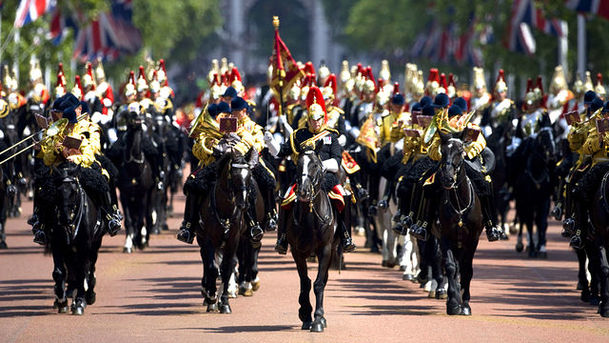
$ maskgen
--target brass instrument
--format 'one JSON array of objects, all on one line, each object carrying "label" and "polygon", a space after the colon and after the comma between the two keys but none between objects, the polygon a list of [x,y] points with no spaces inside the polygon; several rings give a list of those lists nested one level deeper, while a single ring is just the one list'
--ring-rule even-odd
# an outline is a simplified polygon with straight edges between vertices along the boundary
[{"label": "brass instrument", "polygon": [[194,137],[200,134],[205,134],[202,140],[200,143],[203,150],[206,154],[211,155],[213,154],[213,150],[207,147],[209,142],[210,146],[215,145],[215,141],[219,140],[223,137],[223,133],[220,130],[220,126],[218,122],[211,117],[207,111],[207,104],[205,109],[200,113],[194,121],[192,125],[189,133],[190,137]]},{"label": "brass instrument", "polygon": [[[21,141],[2,151],[0,154],[1,155],[12,149],[16,147],[20,144],[34,137],[42,132],[45,133],[45,137],[40,141],[36,141],[25,147],[8,157],[1,161],[0,162],[0,166],[15,157],[28,150],[37,144],[45,142],[63,132],[68,124],[69,123],[67,118],[63,118],[56,121],[47,128],[29,136],[21,140]],[[76,120],[80,121],[86,118],[89,114],[83,114]]]}]

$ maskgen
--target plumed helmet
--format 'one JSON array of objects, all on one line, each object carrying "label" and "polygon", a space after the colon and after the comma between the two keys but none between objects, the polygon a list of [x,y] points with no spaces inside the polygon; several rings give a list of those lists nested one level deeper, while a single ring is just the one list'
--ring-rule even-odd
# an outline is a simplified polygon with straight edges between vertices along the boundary
[{"label": "plumed helmet", "polygon": [[494,92],[498,94],[502,93],[507,92],[508,88],[506,83],[505,80],[504,70],[500,69],[497,77],[494,90],[496,91]]},{"label": "plumed helmet", "polygon": [[307,109],[308,109],[308,117],[314,120],[318,120],[324,117],[324,122],[327,122],[327,117],[325,103],[321,91],[318,87],[314,86],[309,89],[309,91],[306,100]]}]

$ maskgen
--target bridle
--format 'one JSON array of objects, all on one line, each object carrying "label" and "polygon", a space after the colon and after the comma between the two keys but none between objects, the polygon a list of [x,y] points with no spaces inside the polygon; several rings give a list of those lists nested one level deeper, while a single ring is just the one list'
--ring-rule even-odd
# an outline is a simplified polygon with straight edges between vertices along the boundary
[{"label": "bridle", "polygon": [[[304,161],[299,180],[297,184],[297,189],[301,189],[302,185],[301,184],[304,180],[310,179],[309,183],[311,187],[307,190],[309,212],[314,214],[320,223],[327,223],[332,221],[332,210],[324,217],[319,213],[318,209],[314,206],[315,200],[319,198],[322,193],[321,180],[323,178],[324,174],[323,170],[317,173],[313,176],[309,175],[309,170],[308,166],[314,152],[310,150],[305,152],[303,156],[309,159]],[[297,215],[293,215],[294,224],[299,225]],[[325,196],[325,201],[328,202],[328,208],[331,208],[331,204],[329,204],[329,198]]]}]

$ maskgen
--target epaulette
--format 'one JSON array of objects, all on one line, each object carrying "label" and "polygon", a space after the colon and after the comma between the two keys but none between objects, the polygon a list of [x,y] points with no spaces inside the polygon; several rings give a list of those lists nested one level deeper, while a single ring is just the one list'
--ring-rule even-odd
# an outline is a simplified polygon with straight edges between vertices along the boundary
[{"label": "epaulette", "polygon": [[336,106],[332,106],[328,111],[328,112],[333,111],[335,111],[341,114],[344,114],[344,110]]},{"label": "epaulette", "polygon": [[326,127],[325,130],[329,131],[336,134],[340,136],[340,132],[337,130],[333,128],[330,128]]}]

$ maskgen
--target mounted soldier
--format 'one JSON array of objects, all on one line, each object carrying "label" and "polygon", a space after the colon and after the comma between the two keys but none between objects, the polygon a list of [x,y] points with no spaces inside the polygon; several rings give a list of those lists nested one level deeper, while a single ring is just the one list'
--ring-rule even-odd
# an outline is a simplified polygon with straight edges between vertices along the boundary
[{"label": "mounted soldier", "polygon": [[[223,149],[215,149],[224,135],[220,130],[219,122],[224,118],[235,118],[237,123],[234,134],[240,138],[234,142],[232,148],[244,156],[253,148],[259,154],[264,147],[262,128],[251,120],[247,114],[248,106],[245,100],[239,96],[231,101],[231,109],[226,102],[221,102],[216,106],[210,104],[193,125],[191,136],[195,134],[195,142],[193,146],[193,153],[199,161],[199,168],[190,175],[184,186],[184,191],[187,197],[184,215],[184,219],[177,235],[177,239],[191,245],[195,237],[193,225],[200,225],[204,231],[205,225],[198,216],[199,209],[216,178],[216,167],[215,162],[217,155],[214,151]],[[275,184],[274,176],[268,169],[261,158],[253,170],[253,175],[260,188],[265,203],[266,217],[265,228],[274,229],[276,225],[274,199],[269,192],[274,190]],[[255,242],[260,241],[263,231],[254,212],[256,198],[252,191],[246,217],[249,222],[251,239]]]},{"label": "mounted soldier", "polygon": [[[327,115],[322,94],[318,87],[312,87],[307,96],[307,102],[308,114],[307,127],[296,130],[290,136],[289,141],[284,143],[280,147],[271,134],[265,134],[265,140],[271,154],[280,157],[293,156],[294,160],[306,149],[311,149],[318,155],[326,171],[322,185],[322,190],[329,193],[329,197],[333,200],[332,205],[339,214],[344,206],[343,191],[336,174],[339,170],[342,153],[342,149],[338,141],[339,133],[335,130],[327,127]],[[279,226],[278,237],[275,247],[276,251],[281,254],[287,254],[286,223],[281,222]],[[345,225],[338,225],[344,252],[354,251],[355,247]],[[282,208],[289,207],[296,198],[294,186],[291,186],[284,196],[282,203]],[[282,215],[279,220],[285,220],[288,216]]]},{"label": "mounted soldier", "polygon": [[32,226],[35,242],[42,244],[47,243],[45,228],[48,227],[53,214],[48,211],[53,211],[52,200],[50,203],[46,201],[51,194],[54,175],[52,169],[65,162],[73,163],[79,167],[80,175],[79,179],[87,193],[104,212],[103,220],[108,224],[106,230],[110,235],[114,235],[120,230],[122,218],[115,203],[113,204],[111,192],[108,182],[110,177],[107,170],[103,168],[96,155],[100,154],[99,127],[80,115],[86,112],[86,103],[80,102],[71,92],[55,100],[52,110],[54,118],[60,115],[65,121],[57,121],[55,129],[61,130],[53,136],[43,135],[43,139],[40,144],[34,147],[40,152],[36,155],[45,164],[37,173],[35,183],[35,198],[39,198],[44,201],[35,201],[36,206]]}]

